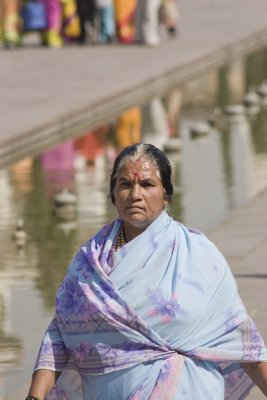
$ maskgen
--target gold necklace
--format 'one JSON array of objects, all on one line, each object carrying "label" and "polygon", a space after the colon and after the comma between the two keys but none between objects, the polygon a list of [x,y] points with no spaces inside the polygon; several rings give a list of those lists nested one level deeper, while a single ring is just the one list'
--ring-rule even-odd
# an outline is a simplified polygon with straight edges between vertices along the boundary
[{"label": "gold necklace", "polygon": [[118,250],[127,243],[126,237],[125,236],[123,227],[121,227],[120,232],[119,232],[117,240],[115,249],[116,251]]}]

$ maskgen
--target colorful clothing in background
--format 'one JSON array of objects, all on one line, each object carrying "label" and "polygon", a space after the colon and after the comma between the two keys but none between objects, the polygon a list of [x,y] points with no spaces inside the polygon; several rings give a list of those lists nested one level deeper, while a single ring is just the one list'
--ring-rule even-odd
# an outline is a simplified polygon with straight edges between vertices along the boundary
[{"label": "colorful clothing in background", "polygon": [[136,42],[141,43],[151,46],[155,46],[159,45],[161,39],[160,35],[159,12],[161,4],[161,0],[137,0],[137,8],[135,21],[136,25]]},{"label": "colorful clothing in background", "polygon": [[0,0],[0,27],[1,39],[4,45],[8,48],[16,47],[21,45],[20,27],[19,4],[18,0]]},{"label": "colorful clothing in background", "polygon": [[46,151],[42,153],[40,157],[44,180],[45,180],[49,196],[54,194],[60,190],[65,189],[72,189],[74,185],[74,163],[75,157],[74,140],[69,140],[51,149]]},{"label": "colorful clothing in background", "polygon": [[216,247],[200,232],[174,221],[164,210],[159,217],[141,234],[115,252],[115,246],[122,222],[119,218],[103,228],[91,239],[82,246],[70,264],[67,274],[57,294],[56,305],[56,314],[45,335],[35,368],[64,371],[49,395],[47,399],[83,399],[114,400],[119,398],[130,400],[190,400],[195,399],[202,400],[213,399],[216,392],[216,400],[240,400],[246,397],[253,384],[241,365],[250,362],[267,361],[267,353],[262,339],[239,298],[235,281],[225,260]]},{"label": "colorful clothing in background", "polygon": [[94,163],[96,157],[104,153],[105,143],[108,132],[108,126],[105,125],[95,130],[84,135],[82,137],[75,140],[75,148],[76,152],[84,158],[88,164]]},{"label": "colorful clothing in background", "polygon": [[62,6],[62,36],[65,41],[67,41],[78,40],[80,36],[80,23],[78,15],[77,10],[76,0],[61,0]]},{"label": "colorful clothing in background", "polygon": [[115,14],[116,27],[117,33],[117,38],[120,43],[130,43],[134,42],[135,38],[135,14],[136,10],[137,0],[114,0]]},{"label": "colorful clothing in background", "polygon": [[120,115],[117,122],[116,131],[116,143],[120,149],[132,144],[139,143],[141,140],[141,112],[138,107],[134,107]]},{"label": "colorful clothing in background", "polygon": [[100,43],[111,42],[115,39],[115,24],[114,17],[113,0],[96,0],[96,9],[97,15],[99,19],[99,28],[98,39]]},{"label": "colorful clothing in background", "polygon": [[57,48],[61,47],[63,45],[63,41],[61,36],[62,22],[63,15],[62,12],[62,5],[60,0],[42,0],[45,6],[47,18],[47,29],[43,36],[43,44],[44,44],[50,47]]}]

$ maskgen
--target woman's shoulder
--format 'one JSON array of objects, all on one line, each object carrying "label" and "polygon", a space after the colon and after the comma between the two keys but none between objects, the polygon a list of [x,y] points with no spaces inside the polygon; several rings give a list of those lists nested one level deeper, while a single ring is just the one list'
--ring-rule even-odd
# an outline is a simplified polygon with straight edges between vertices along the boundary
[{"label": "woman's shoulder", "polygon": [[86,253],[86,249],[87,249],[91,246],[92,242],[95,242],[96,246],[97,245],[104,242],[107,237],[110,233],[114,225],[117,220],[115,220],[110,223],[103,226],[91,237],[81,244],[78,251],[82,251],[81,250]]},{"label": "woman's shoulder", "polygon": [[220,254],[220,250],[217,248],[216,244],[211,241],[205,233],[204,233],[200,230],[196,228],[187,226],[181,223],[182,222],[177,222],[179,227],[180,233],[181,234],[185,236],[187,242],[195,243],[202,247],[203,250],[216,252]]},{"label": "woman's shoulder", "polygon": [[195,235],[203,237],[206,237],[204,233],[200,230],[194,227],[184,225],[183,223],[179,221],[175,221],[180,229],[181,230],[186,234],[194,237]]}]

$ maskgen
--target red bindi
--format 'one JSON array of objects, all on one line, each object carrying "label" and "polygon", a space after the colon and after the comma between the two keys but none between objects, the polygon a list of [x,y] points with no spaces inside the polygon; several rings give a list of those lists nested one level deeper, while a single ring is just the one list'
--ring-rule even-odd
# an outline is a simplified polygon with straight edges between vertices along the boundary
[{"label": "red bindi", "polygon": [[138,178],[139,176],[138,172],[134,172],[134,178]]}]

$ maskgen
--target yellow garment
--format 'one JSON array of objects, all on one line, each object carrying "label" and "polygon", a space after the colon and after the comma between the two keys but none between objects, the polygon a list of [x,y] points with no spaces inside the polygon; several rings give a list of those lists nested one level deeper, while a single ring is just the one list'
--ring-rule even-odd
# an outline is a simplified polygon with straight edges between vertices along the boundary
[{"label": "yellow garment", "polygon": [[61,0],[63,12],[63,22],[64,32],[67,37],[72,38],[78,38],[80,35],[80,25],[79,18],[77,12],[76,0]]},{"label": "yellow garment", "polygon": [[43,42],[52,48],[61,48],[63,44],[63,41],[60,34],[57,31],[57,30],[50,29],[43,33]]},{"label": "yellow garment", "polygon": [[133,42],[135,33],[134,18],[135,12],[136,10],[137,0],[114,0],[115,20],[116,20],[117,34],[119,40],[123,42]]},{"label": "yellow garment", "polygon": [[141,139],[141,112],[138,107],[134,107],[121,115],[118,120],[116,130],[116,141],[119,148],[123,148],[127,146],[132,144],[139,143]]}]

